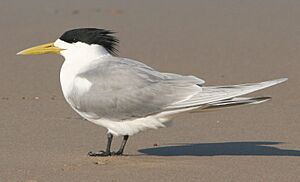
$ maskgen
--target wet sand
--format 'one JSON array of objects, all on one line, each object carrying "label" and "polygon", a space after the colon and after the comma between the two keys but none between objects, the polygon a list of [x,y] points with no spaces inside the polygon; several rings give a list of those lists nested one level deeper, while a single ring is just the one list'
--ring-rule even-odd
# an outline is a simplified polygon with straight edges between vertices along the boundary
[{"label": "wet sand", "polygon": [[[14,0],[8,1],[0,0],[0,7],[0,53],[1,57],[0,78],[0,181],[24,181],[28,182],[45,181],[206,181],[299,181],[300,167],[299,114],[300,100],[300,66],[299,62],[300,56],[300,2],[275,0],[257,1],[218,0],[214,1],[137,1],[75,1],[69,2],[28,0],[23,2]],[[55,55],[29,56],[15,56],[17,52],[25,48],[43,43],[54,41],[66,30],[79,27],[97,27],[111,29],[117,32],[120,42],[119,52],[120,56],[132,58],[143,62],[161,71],[195,75],[205,80],[207,85],[232,84],[261,81],[283,77],[289,77],[289,82],[252,94],[274,97],[272,101],[263,104],[204,113],[186,114],[176,118],[172,127],[148,131],[131,137],[123,157],[93,158],[86,155],[88,151],[103,149],[106,141],[104,129],[81,119],[68,106],[61,93],[59,81],[59,72],[63,59]],[[120,144],[120,138],[114,141],[114,148]]]}]

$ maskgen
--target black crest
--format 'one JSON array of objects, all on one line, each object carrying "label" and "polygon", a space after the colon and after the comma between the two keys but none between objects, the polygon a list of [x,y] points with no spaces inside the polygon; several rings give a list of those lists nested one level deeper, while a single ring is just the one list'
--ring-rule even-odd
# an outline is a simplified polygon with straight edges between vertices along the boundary
[{"label": "black crest", "polygon": [[69,43],[74,43],[80,41],[91,45],[92,44],[96,44],[101,45],[111,54],[116,55],[117,49],[116,47],[119,42],[119,40],[115,37],[112,35],[116,32],[113,32],[109,30],[93,28],[78,28],[80,29],[76,29],[70,30],[64,33],[60,38],[62,40]]}]

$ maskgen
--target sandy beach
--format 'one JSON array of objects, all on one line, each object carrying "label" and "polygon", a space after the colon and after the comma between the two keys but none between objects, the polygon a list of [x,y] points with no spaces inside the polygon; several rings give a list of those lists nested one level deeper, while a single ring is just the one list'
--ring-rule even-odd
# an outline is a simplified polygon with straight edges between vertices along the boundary
[{"label": "sandy beach", "polygon": [[[191,181],[265,182],[300,181],[300,91],[300,20],[300,1],[294,0],[282,1],[278,0],[252,1],[227,0],[155,1],[138,0],[126,1],[117,0],[113,1],[62,1],[28,0],[24,1],[10,0],[0,0],[0,56],[0,182],[78,181],[121,181],[125,182],[140,181],[172,182]],[[18,51],[32,46],[55,41],[64,31],[80,27],[95,27],[115,30],[120,41],[119,55],[138,60],[160,71],[196,76],[205,80],[207,85],[222,85],[264,81],[288,76],[288,82],[251,94],[258,96],[272,96],[272,100],[263,104],[202,113],[184,114],[175,119],[172,127],[155,130],[149,130],[129,138],[125,156],[101,158],[87,156],[87,151],[104,149],[106,140],[106,130],[80,118],[65,101],[60,89],[59,72],[64,59],[56,55],[26,56],[15,56]],[[117,138],[113,144],[114,149],[119,145],[121,138]]]}]

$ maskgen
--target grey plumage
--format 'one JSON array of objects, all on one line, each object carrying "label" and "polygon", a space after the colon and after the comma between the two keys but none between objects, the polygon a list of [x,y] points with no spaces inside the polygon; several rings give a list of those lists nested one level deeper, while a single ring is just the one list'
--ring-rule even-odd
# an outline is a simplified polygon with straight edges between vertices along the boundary
[{"label": "grey plumage", "polygon": [[268,87],[283,81],[284,80],[277,80],[253,84],[248,84],[228,86],[208,87],[203,87],[204,81],[193,76],[184,76],[176,74],[158,72],[142,63],[125,58],[109,57],[107,58],[93,61],[87,69],[79,74],[78,77],[88,80],[92,85],[88,91],[79,96],[76,91],[76,87],[74,87],[71,95],[69,96],[77,110],[81,112],[85,112],[94,113],[93,119],[98,119],[105,118],[114,121],[130,120],[144,117],[158,113],[171,110],[178,110],[186,108],[199,107],[206,104],[235,97]]},{"label": "grey plumage", "polygon": [[160,112],[173,103],[184,100],[192,94],[198,93],[201,89],[200,85],[204,83],[204,81],[192,76],[183,76],[175,74],[157,72],[151,68],[141,63],[132,60],[110,57],[108,60],[94,61],[88,71],[80,73],[78,76],[82,78],[86,79],[92,83],[91,88],[83,95],[79,96],[74,89],[71,96],[78,110],[84,112],[92,112],[97,114],[99,118],[104,117],[113,120],[123,120],[133,118],[143,117],[155,113]]}]

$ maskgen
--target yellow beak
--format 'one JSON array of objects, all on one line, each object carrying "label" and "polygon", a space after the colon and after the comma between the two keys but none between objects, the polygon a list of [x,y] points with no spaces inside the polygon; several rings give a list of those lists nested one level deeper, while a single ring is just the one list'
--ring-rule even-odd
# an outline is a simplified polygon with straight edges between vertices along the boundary
[{"label": "yellow beak", "polygon": [[54,46],[54,43],[49,43],[45,44],[29,48],[19,52],[19,53],[16,54],[18,55],[29,55],[46,54],[58,54],[64,49],[59,48]]}]

